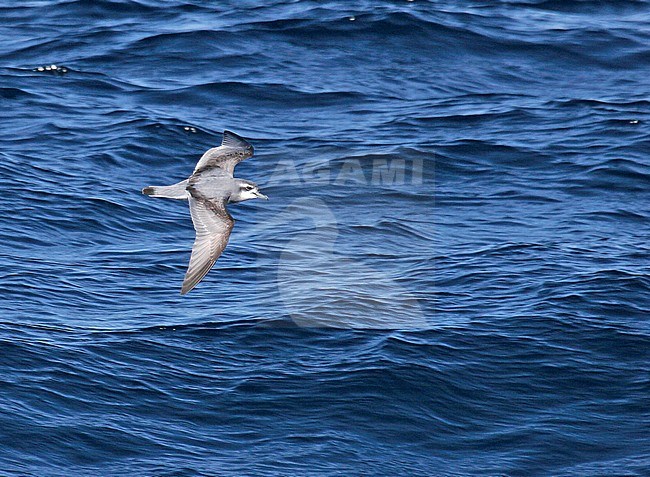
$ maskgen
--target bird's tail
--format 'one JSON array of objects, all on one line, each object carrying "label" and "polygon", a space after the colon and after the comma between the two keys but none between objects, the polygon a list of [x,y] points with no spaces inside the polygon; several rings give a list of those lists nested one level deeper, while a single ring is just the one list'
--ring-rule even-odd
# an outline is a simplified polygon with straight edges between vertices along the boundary
[{"label": "bird's tail", "polygon": [[186,189],[188,181],[187,179],[176,184],[168,186],[149,186],[142,189],[142,193],[149,196],[176,199],[188,199],[188,194]]}]

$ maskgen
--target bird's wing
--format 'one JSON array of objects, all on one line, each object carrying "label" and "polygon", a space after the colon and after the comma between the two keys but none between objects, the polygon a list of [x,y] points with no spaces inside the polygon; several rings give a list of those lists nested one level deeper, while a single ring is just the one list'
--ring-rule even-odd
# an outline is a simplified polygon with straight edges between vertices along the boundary
[{"label": "bird's wing", "polygon": [[254,150],[253,146],[243,138],[230,131],[226,130],[224,132],[221,146],[210,149],[205,153],[198,162],[194,171],[195,173],[212,167],[218,167],[226,171],[232,176],[235,166],[243,160],[253,156]]},{"label": "bird's wing", "polygon": [[201,198],[190,196],[189,201],[190,212],[196,233],[196,238],[193,246],[189,264],[181,290],[181,294],[186,294],[200,282],[212,267],[227,245],[234,223],[233,219],[225,208],[225,200],[216,202]]}]

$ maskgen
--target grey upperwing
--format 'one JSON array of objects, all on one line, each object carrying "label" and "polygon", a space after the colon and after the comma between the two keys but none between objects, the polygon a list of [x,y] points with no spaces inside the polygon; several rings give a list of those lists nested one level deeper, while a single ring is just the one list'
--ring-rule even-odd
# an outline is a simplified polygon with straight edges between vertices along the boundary
[{"label": "grey upperwing", "polygon": [[189,207],[196,234],[196,238],[193,246],[190,260],[181,291],[183,295],[189,292],[202,280],[212,267],[227,245],[235,221],[225,208],[226,200],[224,199],[214,201],[190,195],[189,200]]},{"label": "grey upperwing", "polygon": [[197,164],[194,171],[196,173],[211,167],[218,167],[233,175],[235,166],[240,162],[253,156],[254,150],[253,146],[240,136],[228,130],[224,130],[222,144],[205,152]]}]

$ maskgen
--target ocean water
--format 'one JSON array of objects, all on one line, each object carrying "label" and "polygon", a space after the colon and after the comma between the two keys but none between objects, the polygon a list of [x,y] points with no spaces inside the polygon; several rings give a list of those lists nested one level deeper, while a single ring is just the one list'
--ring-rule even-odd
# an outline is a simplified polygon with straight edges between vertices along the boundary
[{"label": "ocean water", "polygon": [[[86,0],[1,2],[0,7],[0,184],[0,476],[396,476],[650,476],[650,245],[650,106],[648,1],[300,1]],[[179,294],[194,235],[186,203],[142,196],[142,186],[171,184],[188,176],[203,151],[220,143],[223,129],[233,130],[254,144],[257,155],[237,166],[236,175],[256,182],[270,198],[229,207],[237,222],[227,249],[206,278],[186,297]]]}]

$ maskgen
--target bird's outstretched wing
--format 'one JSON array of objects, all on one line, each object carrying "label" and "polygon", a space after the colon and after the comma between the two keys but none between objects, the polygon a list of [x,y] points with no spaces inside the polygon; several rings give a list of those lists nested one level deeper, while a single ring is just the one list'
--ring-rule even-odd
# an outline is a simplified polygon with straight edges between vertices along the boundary
[{"label": "bird's outstretched wing", "polygon": [[221,146],[210,149],[205,153],[198,162],[194,171],[195,173],[213,167],[218,167],[226,171],[232,176],[236,165],[243,160],[253,156],[254,150],[253,146],[243,138],[230,131],[226,130],[224,132]]},{"label": "bird's outstretched wing", "polygon": [[216,202],[201,198],[190,196],[189,201],[189,207],[196,234],[196,238],[193,246],[190,260],[181,291],[183,295],[193,289],[204,277],[212,267],[227,245],[234,223],[233,219],[225,208],[225,200]]}]

